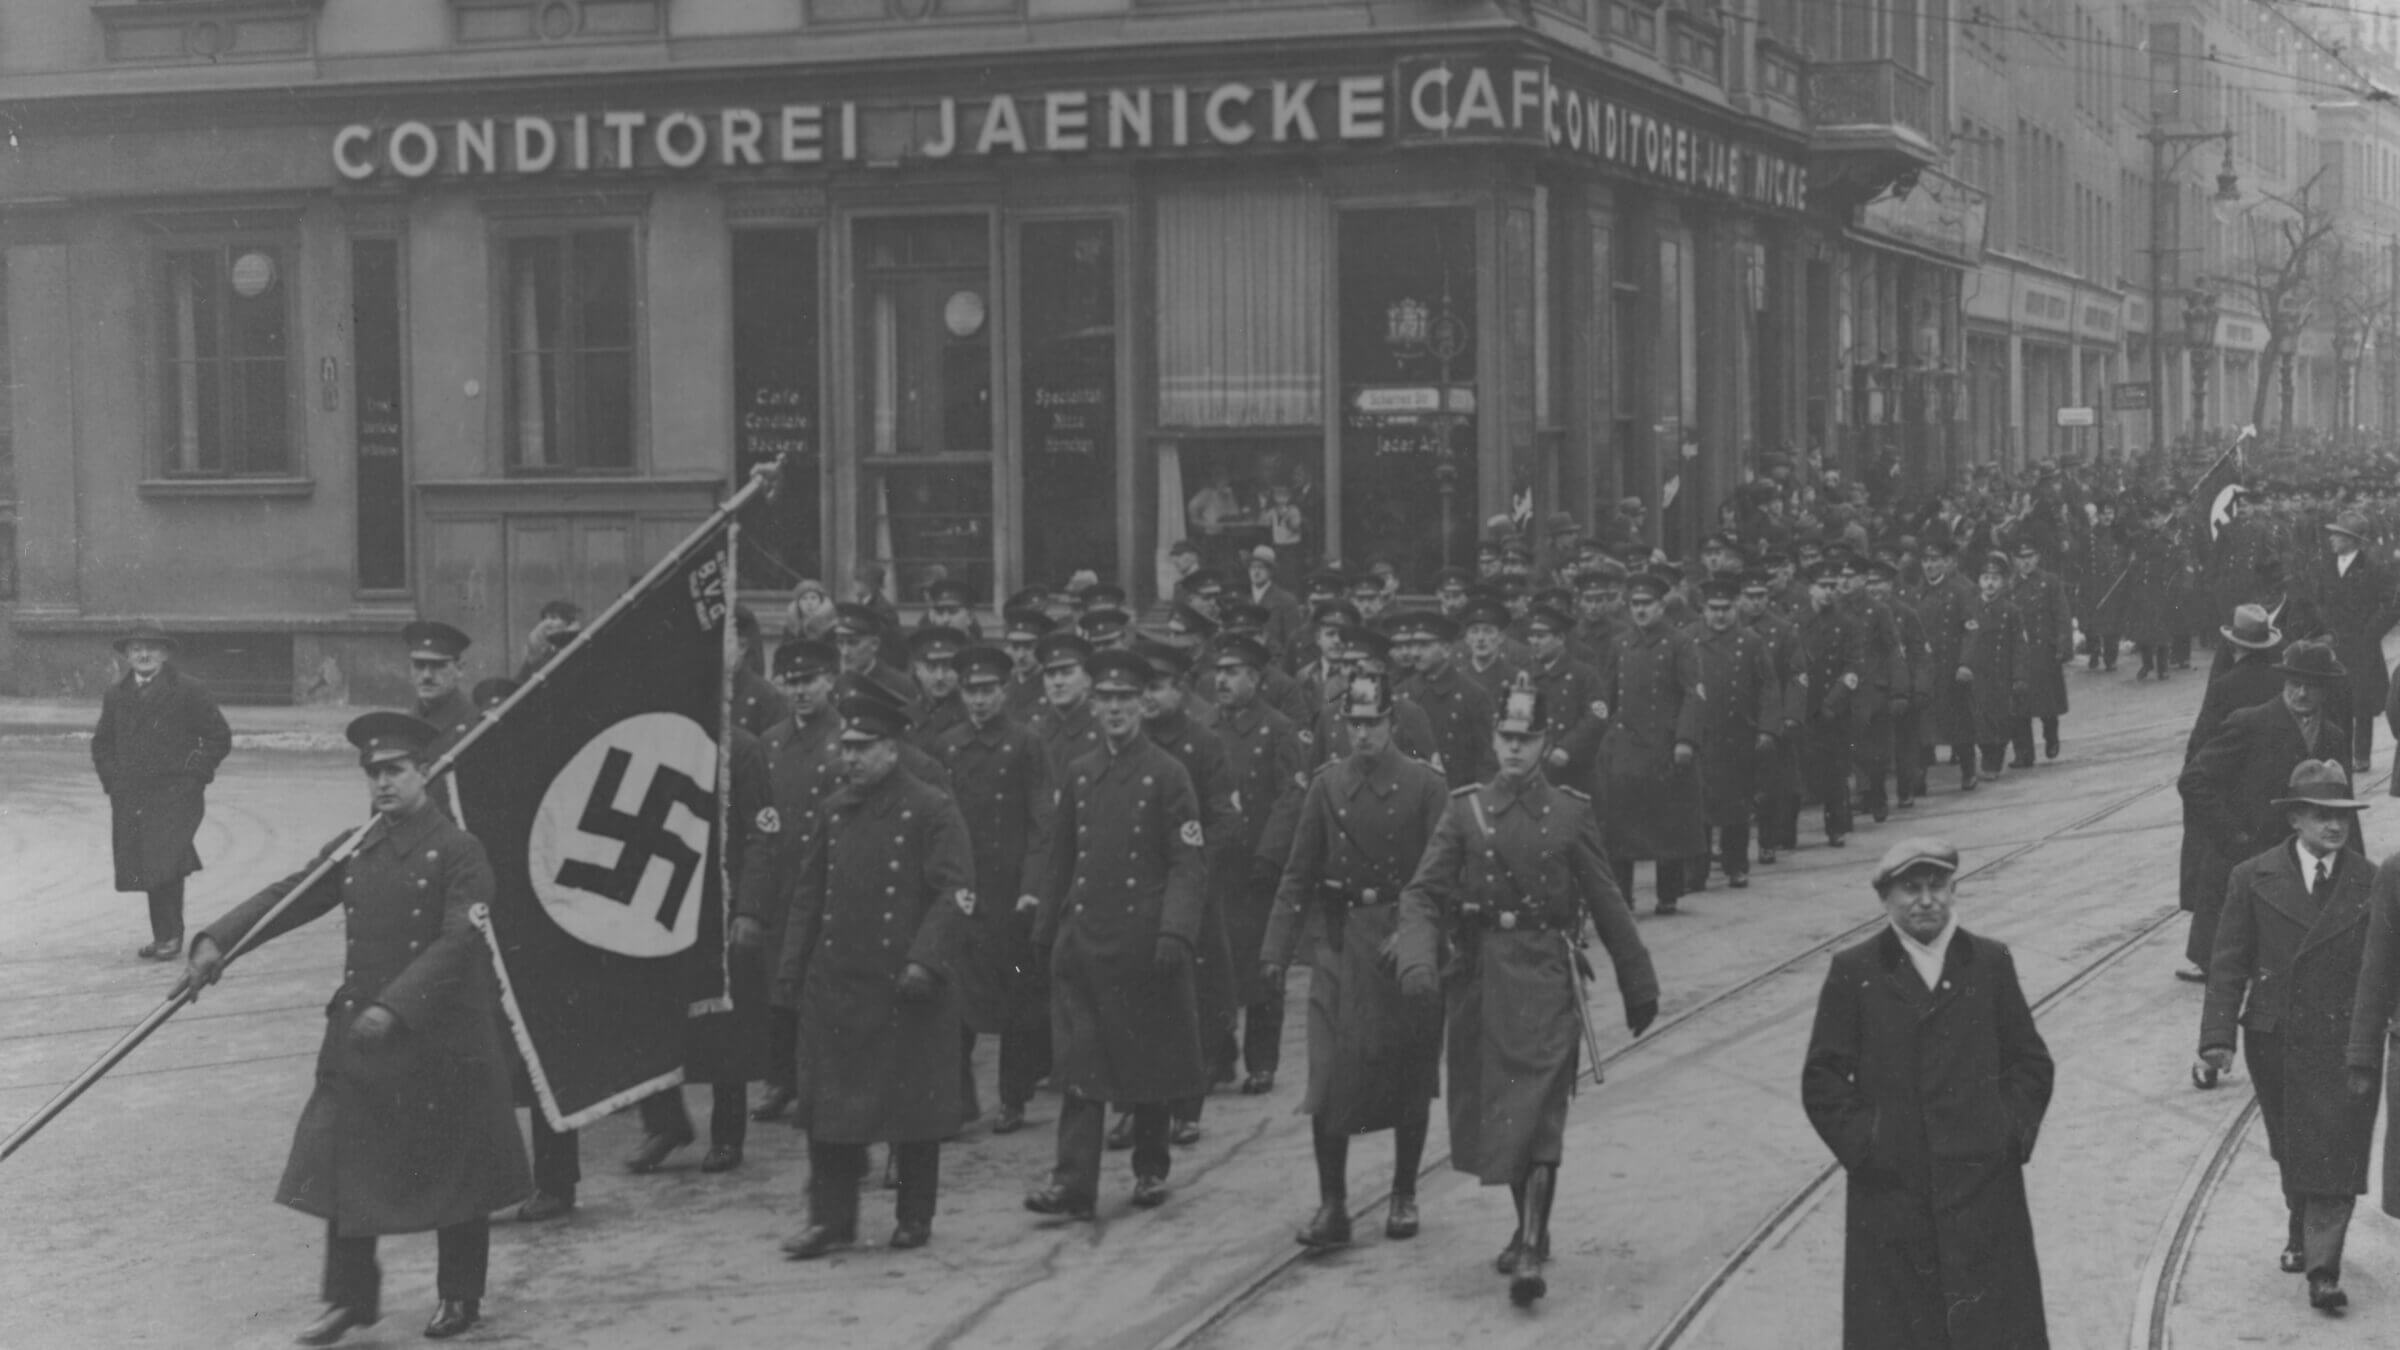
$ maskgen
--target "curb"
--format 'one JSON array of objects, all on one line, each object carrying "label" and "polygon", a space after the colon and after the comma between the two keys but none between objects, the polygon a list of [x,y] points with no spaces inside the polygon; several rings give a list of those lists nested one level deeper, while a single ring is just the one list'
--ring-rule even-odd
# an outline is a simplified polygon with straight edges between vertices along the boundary
[{"label": "curb", "polygon": [[[232,736],[232,747],[237,750],[284,752],[347,752],[350,748],[348,740],[338,733],[292,730],[287,731],[260,730],[256,731],[235,731]],[[93,735],[89,729],[59,724],[35,722],[0,723],[0,743],[71,742],[88,743]]]}]

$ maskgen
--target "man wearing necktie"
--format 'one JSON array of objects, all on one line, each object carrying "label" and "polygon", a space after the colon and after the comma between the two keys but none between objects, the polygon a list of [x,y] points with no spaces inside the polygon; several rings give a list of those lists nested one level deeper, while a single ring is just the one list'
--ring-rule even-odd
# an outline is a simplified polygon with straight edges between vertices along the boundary
[{"label": "man wearing necktie", "polygon": [[2304,761],[2291,772],[2286,794],[2278,798],[2292,836],[2234,867],[2217,931],[2193,1075],[2196,1086],[2210,1088],[2230,1065],[2240,1036],[2272,1153],[2279,1167],[2288,1210],[2287,1240],[2279,1262],[2284,1273],[2306,1273],[2310,1306],[2330,1314],[2347,1307],[2340,1283],[2342,1246],[2357,1195],[2365,1192],[2377,1098],[2350,1091],[2345,1056],[2368,928],[2368,899],[2377,867],[2348,847],[2365,802],[2351,798],[2348,773],[2337,758]]}]

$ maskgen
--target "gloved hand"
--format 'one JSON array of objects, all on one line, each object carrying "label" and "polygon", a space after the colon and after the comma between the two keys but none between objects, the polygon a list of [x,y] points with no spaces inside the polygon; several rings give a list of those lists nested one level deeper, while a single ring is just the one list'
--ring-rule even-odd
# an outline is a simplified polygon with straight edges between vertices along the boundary
[{"label": "gloved hand", "polygon": [[398,1026],[396,1015],[388,1008],[375,1003],[362,1011],[349,1027],[348,1040],[351,1049],[362,1054],[375,1052],[383,1048],[396,1033]]},{"label": "gloved hand", "polygon": [[226,958],[213,939],[204,934],[193,939],[187,950],[187,965],[168,997],[181,998],[188,990],[196,1002],[199,990],[214,984],[220,978],[226,963]]},{"label": "gloved hand", "polygon": [[1415,967],[1402,970],[1399,978],[1403,995],[1411,1000],[1428,1002],[1438,997],[1440,992],[1438,979],[1434,971],[1427,967]]},{"label": "gloved hand", "polygon": [[920,1004],[932,1002],[938,993],[938,980],[928,968],[918,962],[909,962],[895,980],[895,997],[903,1003]]},{"label": "gloved hand", "polygon": [[1040,900],[1038,896],[1029,894],[1019,896],[1014,907],[1016,914],[1032,914],[1038,911]]},{"label": "gloved hand", "polygon": [[1974,679],[1974,673],[1969,667],[1962,664],[1956,670],[1954,674],[1954,681],[1958,683],[1972,683]]},{"label": "gloved hand", "polygon": [[1658,1012],[1658,1003],[1654,1000],[1648,1000],[1627,1008],[1627,1023],[1629,1030],[1634,1036],[1638,1037],[1655,1022]]},{"label": "gloved hand", "polygon": [[732,944],[738,949],[751,952],[763,945],[766,934],[764,924],[753,916],[738,915],[733,918],[730,933]]},{"label": "gloved hand", "polygon": [[2211,1090],[2218,1086],[2221,1075],[2231,1067],[2232,1051],[2220,1047],[2202,1050],[2191,1065],[2190,1076],[2194,1087],[2201,1090]]},{"label": "gloved hand", "polygon": [[1773,735],[1761,732],[1756,739],[1756,752],[1762,754],[1771,752],[1775,748],[1776,740]]},{"label": "gloved hand", "polygon": [[1162,973],[1171,973],[1189,968],[1192,956],[1190,945],[1183,939],[1173,935],[1163,934],[1157,939],[1154,951],[1154,965]]},{"label": "gloved hand", "polygon": [[1678,741],[1673,748],[1673,761],[1677,768],[1688,767],[1693,761],[1695,757],[1695,751],[1692,745],[1686,742]]},{"label": "gloved hand", "polygon": [[2353,1067],[2347,1070],[2346,1077],[2348,1091],[2353,1098],[2362,1101],[2372,1098],[2377,1090],[2379,1075],[2373,1070]]},{"label": "gloved hand", "polygon": [[1260,968],[1260,979],[1262,984],[1271,990],[1283,990],[1286,980],[1286,972],[1284,967],[1273,962],[1264,962]]}]

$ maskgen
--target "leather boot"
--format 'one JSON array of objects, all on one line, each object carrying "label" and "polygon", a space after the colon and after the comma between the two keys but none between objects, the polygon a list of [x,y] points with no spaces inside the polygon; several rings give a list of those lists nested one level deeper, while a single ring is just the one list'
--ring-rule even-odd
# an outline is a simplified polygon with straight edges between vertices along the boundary
[{"label": "leather boot", "polygon": [[1415,1237],[1419,1233],[1420,1222],[1416,1199],[1413,1191],[1395,1188],[1390,1196],[1385,1231],[1386,1239],[1403,1240]]},{"label": "leather boot", "polygon": [[1548,1255],[1548,1220],[1555,1187],[1555,1165],[1535,1164],[1529,1170],[1520,1240],[1521,1248],[1510,1283],[1510,1301],[1520,1307],[1528,1306],[1548,1293],[1545,1272]]},{"label": "leather boot", "polygon": [[1513,1277],[1524,1248],[1525,1183],[1521,1180],[1509,1183],[1518,1217],[1517,1227],[1512,1230],[1509,1241],[1495,1260],[1494,1267],[1498,1274]]},{"label": "leather boot", "polygon": [[1348,1245],[1352,1239],[1352,1228],[1345,1201],[1341,1198],[1327,1197],[1313,1217],[1296,1235],[1297,1244],[1312,1250],[1330,1250]]}]

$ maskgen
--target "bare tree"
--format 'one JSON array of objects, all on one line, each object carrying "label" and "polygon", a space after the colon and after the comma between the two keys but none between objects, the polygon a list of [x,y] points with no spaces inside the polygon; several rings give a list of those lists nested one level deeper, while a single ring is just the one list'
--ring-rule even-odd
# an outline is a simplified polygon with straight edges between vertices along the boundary
[{"label": "bare tree", "polygon": [[2365,335],[2375,330],[2388,314],[2392,296],[2392,280],[2376,246],[2341,233],[2328,240],[2322,273],[2327,283],[2320,289],[2330,303],[2335,330],[2337,373],[2335,408],[2337,427],[2347,437],[2359,422],[2359,384]]},{"label": "bare tree", "polygon": [[2305,327],[2312,295],[2311,263],[2335,230],[2334,214],[2321,203],[2317,189],[2325,170],[2321,167],[2289,198],[2264,194],[2283,211],[2268,213],[2256,207],[2245,213],[2249,247],[2245,274],[2232,278],[2267,325],[2268,339],[2261,360],[2248,423],[2253,426],[2264,425],[2268,393],[2268,371],[2276,372],[2279,393],[2280,435],[2289,437],[2294,398],[2291,363],[2299,332]]}]

